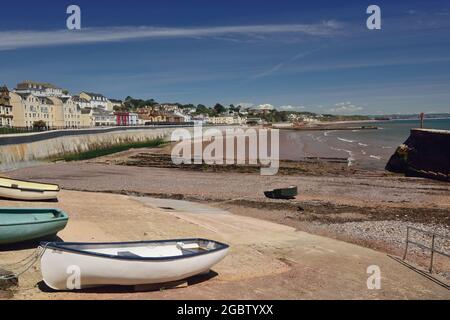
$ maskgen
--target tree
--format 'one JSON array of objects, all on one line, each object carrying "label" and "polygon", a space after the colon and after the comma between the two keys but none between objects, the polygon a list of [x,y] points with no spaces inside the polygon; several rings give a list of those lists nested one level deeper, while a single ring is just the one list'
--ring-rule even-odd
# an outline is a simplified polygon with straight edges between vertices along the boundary
[{"label": "tree", "polygon": [[217,114],[220,114],[226,111],[226,108],[222,105],[219,103],[218,103],[214,106],[213,110],[214,109]]},{"label": "tree", "polygon": [[38,130],[42,130],[46,129],[47,125],[45,121],[41,120],[37,121],[36,120],[33,124],[33,128]]},{"label": "tree", "polygon": [[210,113],[210,109],[204,105],[202,104],[198,104],[196,108],[196,114],[208,114]]}]

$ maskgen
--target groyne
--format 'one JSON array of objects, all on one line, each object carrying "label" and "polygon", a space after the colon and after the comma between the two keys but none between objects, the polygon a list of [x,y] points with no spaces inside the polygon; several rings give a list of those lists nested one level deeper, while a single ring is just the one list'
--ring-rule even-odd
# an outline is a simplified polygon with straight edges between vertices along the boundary
[{"label": "groyne", "polygon": [[397,149],[390,159],[386,166],[386,170],[393,172],[402,173],[408,176],[424,177],[446,181],[450,181],[450,131],[446,130],[420,129],[412,129],[409,138],[401,145]]}]

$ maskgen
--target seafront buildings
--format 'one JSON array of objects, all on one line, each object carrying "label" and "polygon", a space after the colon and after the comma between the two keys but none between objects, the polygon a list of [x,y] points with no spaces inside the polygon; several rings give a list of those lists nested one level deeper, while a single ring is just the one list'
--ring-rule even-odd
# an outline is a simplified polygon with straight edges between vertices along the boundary
[{"label": "seafront buildings", "polygon": [[160,104],[151,99],[137,108],[129,105],[130,97],[123,101],[115,99],[110,99],[102,94],[85,91],[72,96],[67,90],[50,83],[30,81],[24,81],[16,85],[15,89],[9,90],[6,86],[0,87],[0,127],[12,127],[24,130],[34,130],[73,129],[94,127],[129,126],[167,124],[197,123],[217,125],[240,125],[246,123],[246,118],[242,113],[229,110],[225,112],[211,116],[202,113],[198,114],[196,106],[166,103]]},{"label": "seafront buildings", "polygon": [[10,90],[5,86],[0,89],[1,101],[0,115],[1,119],[0,125],[18,128],[31,129],[38,125],[47,129],[57,129],[78,128],[98,126],[112,126],[116,125],[116,119],[112,111],[114,106],[117,106],[118,101],[110,102],[104,95],[87,92],[82,92],[78,95],[71,96],[68,91],[52,84],[30,81],[25,81],[18,84],[14,90]]},{"label": "seafront buildings", "polygon": [[137,113],[129,112],[115,112],[114,114],[116,117],[116,125],[119,126],[134,126],[138,125],[138,115]]}]

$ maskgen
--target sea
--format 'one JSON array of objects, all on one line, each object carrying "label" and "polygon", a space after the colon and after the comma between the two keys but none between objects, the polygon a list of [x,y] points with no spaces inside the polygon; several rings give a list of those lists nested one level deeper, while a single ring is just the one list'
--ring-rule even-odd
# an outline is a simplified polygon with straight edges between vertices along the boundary
[{"label": "sea", "polygon": [[[280,158],[288,160],[301,160],[307,158],[346,158],[348,166],[356,166],[367,169],[383,169],[391,156],[399,145],[406,141],[409,136],[411,129],[420,127],[419,120],[393,120],[387,121],[353,124],[350,126],[377,126],[377,130],[358,129],[352,130],[305,131],[294,131],[289,130],[280,132]],[[425,119],[424,128],[446,130],[450,130],[450,118],[445,119]]]}]

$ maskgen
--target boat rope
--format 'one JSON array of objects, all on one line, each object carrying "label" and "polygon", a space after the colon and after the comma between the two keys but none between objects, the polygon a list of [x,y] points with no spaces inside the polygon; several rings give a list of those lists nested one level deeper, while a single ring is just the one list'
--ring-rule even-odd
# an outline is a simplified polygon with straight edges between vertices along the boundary
[{"label": "boat rope", "polygon": [[12,274],[6,275],[0,275],[0,279],[5,280],[10,280],[16,278],[17,278],[26,272],[39,261],[46,249],[47,245],[48,244],[45,244],[41,246],[34,250],[32,254],[26,257],[18,262],[10,264],[5,264],[0,266],[4,266],[8,268],[11,268],[11,266],[16,266],[19,271],[11,273]]}]

